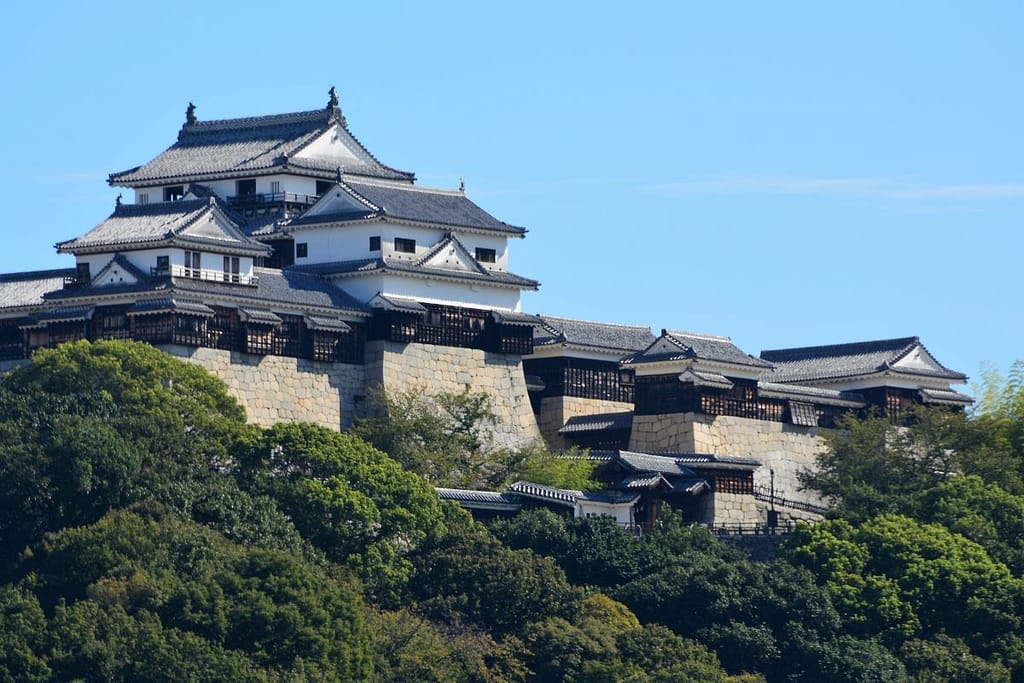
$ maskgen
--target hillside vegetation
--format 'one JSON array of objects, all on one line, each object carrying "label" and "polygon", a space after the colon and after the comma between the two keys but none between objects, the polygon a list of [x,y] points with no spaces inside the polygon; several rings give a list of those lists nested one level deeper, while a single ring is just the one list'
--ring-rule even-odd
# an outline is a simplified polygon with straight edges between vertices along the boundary
[{"label": "hillside vegetation", "polygon": [[798,529],[771,561],[760,562],[669,515],[656,531],[637,539],[606,519],[570,520],[539,510],[485,527],[436,497],[433,485],[496,485],[519,476],[579,488],[586,486],[587,467],[540,451],[491,453],[475,428],[488,418],[487,405],[471,392],[427,401],[391,396],[388,414],[343,434],[306,424],[253,427],[217,378],[138,342],[78,342],[43,351],[0,381],[0,681],[621,681],[1024,681],[1024,393],[1015,379],[991,383],[981,413],[972,417],[922,411],[900,432],[878,417],[849,421],[832,437],[819,474],[806,482],[839,502],[834,519]]}]

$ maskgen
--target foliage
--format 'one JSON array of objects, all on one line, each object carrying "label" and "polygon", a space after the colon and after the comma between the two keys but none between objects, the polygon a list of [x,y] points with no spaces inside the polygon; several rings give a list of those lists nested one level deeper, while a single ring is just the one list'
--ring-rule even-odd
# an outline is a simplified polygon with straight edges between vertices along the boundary
[{"label": "foliage", "polygon": [[459,487],[474,487],[485,486],[494,480],[497,463],[489,437],[489,426],[495,422],[492,399],[487,393],[471,391],[468,385],[461,393],[443,392],[429,396],[421,387],[385,394],[382,389],[375,392],[373,398],[378,415],[359,421],[351,431],[388,454],[407,469],[425,477],[436,485]]},{"label": "foliage", "polygon": [[525,680],[527,670],[519,658],[519,648],[515,640],[496,642],[486,631],[464,624],[455,623],[447,624],[433,622],[407,608],[392,612],[369,612],[368,624],[374,636],[377,680],[403,683],[407,681],[447,683],[511,683]]},{"label": "foliage", "polygon": [[497,636],[521,632],[527,624],[552,616],[563,616],[574,606],[579,594],[567,581],[564,572],[551,560],[527,550],[512,550],[505,546],[480,525],[470,521],[459,510],[450,510],[447,535],[423,546],[413,557],[415,567],[410,586],[412,594],[429,614],[448,623],[463,619],[488,630]]},{"label": "foliage", "polygon": [[407,555],[423,543],[445,532],[440,503],[435,492],[422,478],[404,470],[394,461],[354,435],[337,433],[313,424],[279,424],[263,432],[251,447],[240,454],[239,478],[247,490],[272,498],[291,519],[302,535],[332,559],[358,570],[372,596],[386,605],[397,605],[412,567]]},{"label": "foliage", "polygon": [[574,448],[562,453],[552,453],[544,444],[522,449],[518,453],[518,462],[512,463],[506,475],[506,483],[510,483],[514,480],[524,480],[539,484],[570,490],[593,490],[601,488],[601,484],[591,478],[597,464],[586,457],[586,452]]},{"label": "foliage", "polygon": [[105,341],[92,343],[78,342],[36,352],[31,363],[8,374],[0,383],[0,559],[9,563],[17,552],[40,541],[45,532],[96,521],[109,510],[144,500],[155,500],[241,541],[298,551],[302,541],[271,501],[244,494],[225,473],[233,463],[233,450],[252,438],[252,429],[244,425],[244,414],[221,382],[198,367],[184,363],[140,342]]},{"label": "foliage", "polygon": [[837,429],[823,433],[827,448],[818,456],[816,469],[802,472],[801,484],[839,502],[842,513],[852,519],[861,520],[887,513],[905,514],[913,509],[913,496],[933,487],[952,474],[960,471],[964,453],[975,452],[984,436],[963,414],[935,408],[917,408],[909,412],[906,426],[893,426],[886,417],[873,413],[861,418],[848,414],[837,419]]},{"label": "foliage", "polygon": [[[50,536],[36,552],[19,563],[22,615],[37,615],[25,591],[29,590],[43,612],[54,615],[44,624],[36,617],[29,622],[36,628],[31,636],[51,643],[47,664],[56,679],[120,680],[245,679],[260,679],[275,671],[315,671],[344,680],[367,680],[371,661],[358,590],[349,583],[290,553],[237,546],[216,532],[181,519],[166,509],[151,508],[111,512],[93,525],[71,528]],[[27,617],[20,618],[13,630],[5,618],[3,635],[23,633]]]},{"label": "foliage", "polygon": [[986,657],[998,655],[1019,666],[1015,652],[1019,651],[1022,608],[1024,604],[1024,581],[1014,577],[1006,566],[992,559],[980,545],[935,524],[924,524],[910,518],[887,514],[855,527],[843,519],[800,528],[788,545],[788,559],[814,573],[818,582],[828,588],[849,629],[865,633],[880,633],[895,647],[909,638],[930,638],[942,633],[962,640],[977,654]]}]

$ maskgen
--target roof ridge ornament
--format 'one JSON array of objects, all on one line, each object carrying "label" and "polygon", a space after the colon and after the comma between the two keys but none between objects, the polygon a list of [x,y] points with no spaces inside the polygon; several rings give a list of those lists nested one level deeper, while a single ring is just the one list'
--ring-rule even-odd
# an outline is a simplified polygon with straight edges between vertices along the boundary
[{"label": "roof ridge ornament", "polygon": [[195,115],[195,105],[190,101],[187,107],[186,112],[186,119],[185,126],[191,126],[197,124],[197,119]]},{"label": "roof ridge ornament", "polygon": [[329,91],[329,101],[327,105],[326,110],[331,114],[332,118],[337,118],[341,125],[347,129],[347,122],[342,112],[340,107],[338,94],[336,88],[332,85]]}]

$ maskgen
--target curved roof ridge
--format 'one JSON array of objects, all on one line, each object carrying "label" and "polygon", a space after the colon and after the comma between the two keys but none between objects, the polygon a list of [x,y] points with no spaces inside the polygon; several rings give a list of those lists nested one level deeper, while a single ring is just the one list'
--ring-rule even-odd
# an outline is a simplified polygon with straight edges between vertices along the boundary
[{"label": "curved roof ridge", "polygon": [[662,333],[663,335],[675,337],[688,337],[705,340],[716,341],[721,341],[732,342],[731,337],[707,333],[678,330],[674,330],[663,328]]},{"label": "curved roof ridge", "polygon": [[776,362],[783,362],[789,358],[805,358],[809,356],[820,356],[841,354],[846,355],[853,353],[886,350],[899,350],[904,356],[914,344],[920,344],[920,338],[915,336],[834,344],[764,350],[760,354],[762,358]]}]

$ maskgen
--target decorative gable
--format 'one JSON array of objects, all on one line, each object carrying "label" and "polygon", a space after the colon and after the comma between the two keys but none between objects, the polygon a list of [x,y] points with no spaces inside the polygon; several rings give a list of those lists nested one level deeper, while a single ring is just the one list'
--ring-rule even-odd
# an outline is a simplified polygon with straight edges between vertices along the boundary
[{"label": "decorative gable", "polygon": [[487,272],[468,251],[454,235],[448,235],[433,247],[416,265],[428,268],[453,271],[485,274]]},{"label": "decorative gable", "polygon": [[351,167],[364,164],[363,158],[359,155],[360,150],[354,146],[355,141],[339,122],[337,122],[307,144],[293,156],[293,159],[313,159],[332,162],[335,166],[346,167]]},{"label": "decorative gable", "polygon": [[135,285],[139,283],[140,279],[132,267],[123,258],[115,257],[102,268],[92,280],[91,285],[94,287],[119,287]]},{"label": "decorative gable", "polygon": [[889,365],[894,369],[918,373],[923,372],[930,373],[943,373],[948,371],[920,344],[916,344],[906,353],[900,358]]},{"label": "decorative gable", "polygon": [[365,216],[379,211],[378,207],[356,195],[341,183],[337,185],[327,192],[311,207],[295,222],[299,224],[320,222],[316,219],[329,220],[341,216]]},{"label": "decorative gable", "polygon": [[218,210],[211,210],[180,232],[178,236],[183,236],[236,242],[249,240]]}]

